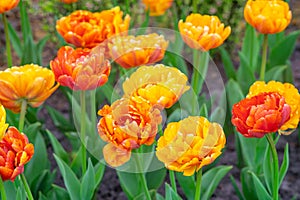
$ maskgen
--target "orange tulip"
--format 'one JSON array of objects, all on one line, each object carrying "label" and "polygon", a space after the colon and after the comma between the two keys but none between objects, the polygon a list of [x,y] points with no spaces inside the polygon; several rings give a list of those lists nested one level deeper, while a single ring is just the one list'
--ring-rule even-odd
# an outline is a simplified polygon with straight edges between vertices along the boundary
[{"label": "orange tulip", "polygon": [[256,81],[250,88],[247,97],[247,99],[265,92],[275,92],[283,96],[285,100],[286,104],[290,106],[291,110],[289,118],[288,122],[287,120],[280,128],[278,133],[286,135],[292,133],[292,130],[296,129],[298,125],[300,117],[300,95],[297,88],[293,85],[289,83],[283,83],[275,81],[271,81],[267,83],[263,81]]},{"label": "orange tulip", "polygon": [[107,163],[112,166],[115,167],[122,165],[130,159],[131,151],[133,149],[139,148],[142,144],[149,145],[153,143],[158,129],[158,125],[162,122],[162,118],[160,114],[160,110],[150,105],[147,101],[142,98],[137,97],[135,98],[123,98],[115,102],[110,106],[106,105],[97,113],[103,117],[99,120],[98,127],[98,131],[101,138],[108,143],[103,150],[104,157]]},{"label": "orange tulip", "polygon": [[28,138],[24,134],[19,132],[15,127],[9,127],[7,132],[0,142],[0,174],[3,181],[9,180],[14,181],[15,177],[24,172],[24,165],[29,162],[32,157],[34,153],[34,145],[28,142]]},{"label": "orange tulip", "polygon": [[104,50],[100,48],[94,48],[93,50],[85,48],[85,49],[78,48],[74,49],[68,46],[64,46],[59,49],[58,53],[56,58],[50,62],[50,66],[55,75],[55,79],[63,86],[67,86],[73,90],[92,90],[106,83],[108,79],[110,72],[110,65],[109,61],[104,58]]},{"label": "orange tulip", "polygon": [[143,0],[143,2],[145,6],[145,11],[150,10],[150,16],[159,16],[164,14],[166,10],[170,8],[173,2],[173,0]]},{"label": "orange tulip", "polygon": [[172,67],[168,67],[161,64],[158,64],[154,66],[142,66],[137,69],[123,84],[124,96],[129,97],[133,96],[136,97],[141,97],[145,99],[152,105],[158,105],[163,108],[168,108],[178,101],[182,94],[188,90],[190,86],[187,86],[188,78],[181,72],[176,68]]},{"label": "orange tulip", "polygon": [[290,117],[291,107],[285,102],[285,98],[281,95],[277,93],[262,93],[255,96],[244,99],[233,106],[232,113],[232,122],[234,126],[236,126],[237,130],[246,137],[254,137],[261,138],[266,134],[278,131],[283,124],[288,121]]},{"label": "orange tulip", "polygon": [[8,11],[16,7],[18,4],[20,0],[1,0],[0,3],[0,14]]},{"label": "orange tulip", "polygon": [[125,68],[129,68],[138,66],[146,64],[151,64],[159,61],[163,59],[166,50],[169,43],[162,37],[164,36],[153,33],[153,34],[134,36],[120,36],[114,37],[108,45],[109,49],[112,59]]},{"label": "orange tulip", "polygon": [[15,112],[20,112],[22,100],[26,100],[28,104],[34,107],[38,107],[58,88],[59,84],[55,84],[55,78],[53,72],[50,70],[37,65],[32,64],[28,64],[20,67],[15,67],[9,68],[4,71],[0,71],[0,101],[3,106]]},{"label": "orange tulip", "polygon": [[127,31],[129,27],[130,18],[127,14],[124,19],[122,19],[123,13],[118,6],[109,10],[105,10],[101,12],[97,13],[93,13],[88,11],[79,10],[75,11],[68,16],[62,18],[57,21],[56,26],[57,30],[67,42],[72,44],[78,47],[92,48],[98,45],[115,34],[119,34]]},{"label": "orange tulip", "polygon": [[289,9],[289,4],[281,0],[248,0],[246,5],[244,9],[244,14],[245,20],[259,32],[263,34],[272,34],[280,32],[284,30],[288,26],[291,21],[292,15],[291,11]]},{"label": "orange tulip", "polygon": [[217,47],[221,45],[227,39],[231,32],[231,28],[228,26],[225,28],[224,24],[220,22],[219,18],[217,16],[213,16],[197,14],[190,14],[186,19],[184,23],[181,19],[178,24],[180,33],[183,39],[188,46],[194,49],[200,49],[204,51],[208,51],[209,50]]},{"label": "orange tulip", "polygon": [[168,169],[180,172],[183,172],[183,175],[190,176],[203,167],[203,166],[208,165],[214,161],[222,152],[221,151],[224,147],[226,142],[226,138],[221,126],[216,123],[210,123],[206,118],[202,117],[195,116],[191,116],[178,122],[169,123],[167,127],[164,132],[163,136],[159,138],[157,145],[156,154],[158,159],[163,162]]},{"label": "orange tulip", "polygon": [[69,4],[77,2],[79,0],[60,0],[62,3]]}]

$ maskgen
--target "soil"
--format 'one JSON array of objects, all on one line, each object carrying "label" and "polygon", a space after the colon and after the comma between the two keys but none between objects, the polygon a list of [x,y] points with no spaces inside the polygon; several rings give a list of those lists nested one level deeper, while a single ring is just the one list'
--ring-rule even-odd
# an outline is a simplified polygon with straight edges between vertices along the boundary
[{"label": "soil", "polygon": [[[282,136],[277,145],[280,159],[282,159],[284,146],[288,141],[290,149],[290,165],[286,176],[280,189],[280,195],[283,200],[287,200],[296,197],[296,199],[300,199],[300,146],[298,130],[289,136]],[[236,153],[234,143],[234,135],[229,133],[227,140],[226,149],[222,155],[218,164],[227,165],[233,165],[233,168],[227,176],[221,181],[212,198],[215,200],[233,200],[238,199],[230,180],[230,176],[233,176],[239,185],[239,170],[236,165]],[[111,200],[120,199],[118,200],[126,199],[126,196],[122,190],[115,170],[109,167],[107,167],[97,194],[97,199]],[[66,114],[70,111],[65,98],[61,91],[57,91],[44,103],[53,107],[65,114]],[[298,43],[291,59],[292,66],[294,75],[295,85],[299,90],[300,86],[300,40]],[[43,109],[40,114],[42,118],[47,119],[46,128],[50,129],[67,150],[71,150],[69,142],[56,128],[50,119],[49,115],[45,109]],[[54,57],[56,52],[53,43],[45,47],[45,52],[43,55],[44,59],[44,63],[48,63]],[[4,55],[5,42],[2,23],[0,26],[0,66],[3,66],[5,58]],[[295,11],[298,11],[294,15],[293,25],[298,29],[300,24],[300,7],[295,0],[291,2],[294,4]],[[9,14],[10,20],[17,29],[20,30],[18,23],[19,18],[17,10]],[[52,155],[53,150],[51,146],[48,147],[49,155],[49,159],[51,160],[52,168],[56,168],[57,167]],[[63,186],[63,182],[61,177],[59,174],[56,180],[56,184]],[[164,191],[163,186],[158,191],[163,194]],[[35,33],[41,34],[39,37],[43,35],[35,28]],[[13,63],[18,63],[16,59]],[[165,181],[169,182],[168,177]],[[39,19],[31,19],[35,21]],[[179,188],[179,193],[182,193]]]}]

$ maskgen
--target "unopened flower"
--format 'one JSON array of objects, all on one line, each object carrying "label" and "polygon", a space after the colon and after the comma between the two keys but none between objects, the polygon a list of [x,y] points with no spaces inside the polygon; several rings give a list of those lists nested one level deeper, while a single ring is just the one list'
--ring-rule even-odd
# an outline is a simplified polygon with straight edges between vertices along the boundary
[{"label": "unopened flower", "polygon": [[72,44],[77,47],[92,48],[98,45],[115,34],[119,34],[128,30],[129,26],[130,18],[127,14],[123,21],[123,13],[118,6],[109,10],[105,10],[101,12],[92,13],[88,11],[80,10],[75,11],[68,16],[62,18],[57,21],[56,26],[57,30],[67,42]]},{"label": "unopened flower", "polygon": [[133,96],[137,97],[138,96],[143,98],[148,101],[152,105],[159,105],[164,108],[168,108],[178,101],[182,94],[188,90],[190,86],[187,86],[188,78],[181,72],[177,68],[165,66],[161,64],[158,64],[154,66],[142,66],[137,69],[123,84],[124,96],[127,97]]},{"label": "unopened flower", "polygon": [[229,26],[225,27],[221,22],[217,16],[213,16],[197,14],[190,14],[183,23],[183,19],[179,21],[178,27],[183,39],[188,46],[194,49],[199,49],[205,51],[215,48],[221,45],[227,39],[231,32],[231,28]]},{"label": "unopened flower", "polygon": [[79,0],[60,0],[62,3],[69,4],[77,2]]},{"label": "unopened flower", "polygon": [[34,145],[28,142],[28,138],[24,134],[19,132],[15,127],[9,127],[7,132],[4,136],[0,142],[0,174],[3,181],[9,180],[14,181],[15,177],[24,172],[24,165],[29,162],[32,157],[34,153]]},{"label": "unopened flower", "polygon": [[4,71],[0,71],[0,102],[4,107],[9,109],[15,112],[19,112],[21,107],[22,101],[26,100],[27,103],[33,107],[38,107],[58,88],[59,84],[55,84],[55,79],[54,75],[52,71],[46,68],[33,64],[28,64],[23,66],[9,68]]},{"label": "unopened flower", "polygon": [[226,141],[225,135],[222,128],[219,124],[215,123],[210,123],[206,118],[202,117],[195,116],[191,116],[178,122],[169,123],[167,127],[164,132],[163,136],[159,138],[157,145],[156,154],[158,159],[163,162],[168,169],[180,172],[183,172],[183,175],[188,176],[192,175],[202,167],[211,163],[223,152],[220,151],[224,148]]},{"label": "unopened flower", "polygon": [[103,117],[99,120],[98,127],[98,131],[101,138],[105,141],[109,143],[103,150],[104,157],[107,163],[114,167],[116,167],[125,163],[130,159],[131,151],[133,149],[139,148],[142,144],[151,145],[154,141],[158,129],[158,125],[162,122],[162,118],[160,114],[160,110],[150,105],[142,98],[137,97],[132,99],[123,98],[115,102],[110,106],[106,105],[97,113]]},{"label": "unopened flower", "polygon": [[150,10],[150,16],[159,16],[164,14],[166,10],[170,8],[173,2],[173,0],[143,0],[143,2],[145,6],[145,11]]},{"label": "unopened flower", "polygon": [[284,123],[280,128],[279,132],[280,134],[284,134],[286,135],[292,133],[291,129],[292,130],[296,129],[298,125],[300,117],[300,95],[297,88],[293,85],[289,83],[283,83],[275,81],[271,81],[267,83],[263,81],[256,81],[250,88],[247,97],[248,98],[258,95],[265,92],[275,92],[283,96],[285,100],[285,103],[289,105],[291,110],[289,117],[289,120]]},{"label": "unopened flower", "polygon": [[125,68],[129,68],[139,66],[146,64],[150,64],[155,63],[163,59],[166,50],[169,43],[164,39],[164,36],[155,33],[151,33],[153,34],[134,36],[117,36],[111,39],[111,41],[108,45],[111,56],[112,59]]},{"label": "unopened flower", "polygon": [[20,0],[1,0],[0,3],[0,14],[8,11],[14,8],[18,5],[19,1]]},{"label": "unopened flower", "polygon": [[285,102],[285,98],[281,95],[277,93],[261,93],[259,94],[242,100],[233,106],[232,111],[232,122],[239,132],[246,137],[255,137],[260,138],[269,133],[277,132],[280,127],[289,120],[291,111],[291,107]]},{"label": "unopened flower", "polygon": [[6,112],[3,106],[1,104],[0,106],[0,140],[2,139],[5,133],[8,126],[8,124],[6,124]]},{"label": "unopened flower", "polygon": [[272,34],[280,32],[284,30],[289,24],[291,22],[292,14],[289,8],[289,4],[281,0],[248,0],[246,5],[244,9],[244,14],[245,20],[259,32],[263,34]]},{"label": "unopened flower", "polygon": [[50,66],[55,75],[55,79],[63,86],[67,86],[73,90],[91,90],[96,88],[106,83],[108,79],[110,72],[110,65],[109,61],[105,59],[104,54],[104,49],[99,48],[89,49],[85,48],[85,49],[80,48],[74,49],[68,46],[64,46],[59,49],[58,53],[56,58],[50,62]]}]

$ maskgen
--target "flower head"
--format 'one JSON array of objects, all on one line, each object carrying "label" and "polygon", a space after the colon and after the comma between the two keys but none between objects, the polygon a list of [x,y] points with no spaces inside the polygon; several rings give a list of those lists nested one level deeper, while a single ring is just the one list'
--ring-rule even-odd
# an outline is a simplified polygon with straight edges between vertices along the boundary
[{"label": "flower head", "polygon": [[181,96],[185,92],[190,88],[187,85],[188,80],[186,76],[176,68],[172,67],[168,67],[161,64],[158,64],[154,66],[143,66],[138,68],[123,84],[124,95],[125,97],[134,96],[143,98],[148,101],[152,105],[159,105],[164,108],[168,108],[172,106]]},{"label": "flower head", "polygon": [[150,10],[150,16],[158,16],[163,15],[168,8],[170,8],[173,2],[173,0],[143,0],[143,2],[145,6],[145,10]]},{"label": "flower head", "polygon": [[259,32],[263,34],[272,34],[280,32],[284,30],[289,24],[291,20],[292,16],[288,3],[281,0],[248,0],[246,5],[244,9],[244,14],[245,20]]},{"label": "flower head", "polygon": [[158,159],[163,162],[168,169],[180,172],[183,172],[185,176],[191,176],[197,171],[204,166],[209,164],[213,162],[221,153],[222,148],[224,148],[226,141],[225,135],[220,125],[216,123],[210,123],[206,118],[202,117],[195,116],[191,116],[178,122],[169,123],[167,127],[164,132],[164,136],[160,137],[158,141],[156,154]]},{"label": "flower head", "polygon": [[8,126],[8,124],[6,124],[6,112],[3,106],[1,104],[0,106],[0,140],[2,139],[5,133]]},{"label": "flower head", "polygon": [[190,14],[183,23],[183,19],[179,21],[178,27],[183,39],[188,46],[195,49],[200,49],[204,51],[208,51],[209,50],[217,47],[221,45],[227,38],[231,34],[231,29],[229,26],[225,27],[223,23],[222,24],[217,16],[213,16],[197,14]]},{"label": "flower head", "polygon": [[8,11],[14,8],[18,5],[19,1],[20,0],[1,0],[0,3],[0,14]]},{"label": "flower head", "polygon": [[46,68],[36,65],[32,64],[28,64],[23,66],[9,68],[4,71],[0,71],[0,101],[3,106],[15,112],[20,112],[21,102],[24,100],[33,107],[38,107],[58,88],[59,84],[55,84],[55,79],[54,75],[52,71]]},{"label": "flower head", "polygon": [[19,132],[15,127],[9,127],[7,132],[0,142],[0,174],[3,181],[9,180],[14,181],[17,175],[21,174],[24,170],[24,166],[32,157],[34,153],[34,145],[28,142],[28,138],[24,134]]},{"label": "flower head", "polygon": [[105,10],[101,12],[92,13],[88,11],[80,10],[75,11],[68,16],[62,18],[57,21],[56,26],[57,30],[67,42],[72,44],[78,47],[92,48],[96,46],[108,38],[116,34],[119,34],[128,30],[130,18],[127,14],[124,19],[122,19],[123,13],[118,6],[109,10]]},{"label": "flower head", "polygon": [[109,49],[112,59],[125,68],[129,68],[138,66],[146,64],[151,64],[159,61],[163,59],[166,50],[168,45],[168,43],[163,36],[155,33],[151,33],[153,34],[134,36],[117,36],[111,39],[111,43],[108,44]]},{"label": "flower head", "polygon": [[80,48],[74,49],[68,46],[64,46],[59,49],[58,53],[56,58],[50,62],[50,66],[55,75],[55,79],[63,86],[67,86],[73,90],[91,90],[96,88],[106,83],[110,72],[110,65],[109,61],[104,58],[104,51],[102,48],[86,49],[88,48],[82,49]]},{"label": "flower head", "polygon": [[289,83],[283,83],[275,81],[271,81],[267,83],[263,81],[256,81],[250,88],[247,97],[247,99],[265,92],[275,92],[283,96],[285,100],[285,103],[289,105],[291,110],[289,117],[289,120],[284,123],[280,128],[279,133],[284,134],[289,134],[292,132],[287,130],[290,129],[296,129],[298,125],[300,117],[300,95],[296,87],[295,86]]},{"label": "flower head", "polygon": [[110,106],[106,105],[97,113],[103,117],[99,120],[98,127],[98,131],[101,138],[105,141],[109,143],[103,150],[104,157],[107,163],[115,167],[123,164],[129,160],[131,150],[138,148],[142,145],[151,145],[154,141],[158,129],[158,125],[162,122],[162,118],[160,114],[160,110],[148,104],[143,98],[136,97],[134,98],[123,98],[115,102]]},{"label": "flower head", "polygon": [[79,0],[60,0],[62,3],[69,4],[77,2]]},{"label": "flower head", "polygon": [[277,93],[262,93],[255,96],[248,98],[244,99],[233,106],[232,113],[232,122],[236,127],[238,131],[246,137],[254,137],[261,138],[266,134],[278,131],[283,124],[288,121],[290,117],[291,107],[285,102],[285,98],[281,95]]}]

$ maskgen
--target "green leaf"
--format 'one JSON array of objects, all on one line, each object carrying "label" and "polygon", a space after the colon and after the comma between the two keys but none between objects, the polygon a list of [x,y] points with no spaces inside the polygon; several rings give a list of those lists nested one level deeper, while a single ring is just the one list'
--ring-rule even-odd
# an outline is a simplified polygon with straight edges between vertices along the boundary
[{"label": "green leaf", "polygon": [[95,179],[95,175],[94,168],[90,159],[88,161],[88,167],[86,172],[83,176],[80,188],[80,195],[81,199],[92,199],[94,192],[95,188],[96,190]]},{"label": "green leaf", "polygon": [[32,36],[27,36],[25,39],[24,45],[23,48],[23,52],[21,60],[21,65],[33,63],[37,63],[37,59],[35,45]]},{"label": "green leaf", "polygon": [[208,110],[206,104],[202,104],[202,106],[200,108],[199,115],[207,118],[208,116]]},{"label": "green leaf", "polygon": [[212,122],[216,122],[220,124],[223,124],[225,120],[226,114],[226,113],[223,107],[218,107],[214,109],[210,117],[210,121]]},{"label": "green leaf", "polygon": [[269,145],[267,145],[264,159],[263,164],[263,173],[267,188],[269,192],[272,192],[273,184],[274,184],[273,181],[274,168],[272,162],[270,162],[272,156],[271,153],[271,148],[270,150]]},{"label": "green leaf", "polygon": [[280,168],[279,175],[279,186],[281,185],[284,178],[287,172],[289,165],[289,148],[288,143],[287,143],[284,150],[284,154],[282,164]]},{"label": "green leaf", "polygon": [[48,130],[46,130],[46,132],[49,138],[55,154],[67,163],[69,163],[70,162],[69,155],[65,150],[60,143],[52,133]]},{"label": "green leaf", "polygon": [[37,62],[36,64],[42,65],[42,55],[44,47],[46,43],[50,37],[50,35],[48,35],[44,37],[40,40],[39,41],[36,45],[35,49],[36,49],[37,58]]},{"label": "green leaf", "polygon": [[282,66],[277,66],[273,67],[269,70],[266,72],[265,79],[266,82],[273,80],[277,81],[284,82],[283,77],[283,72],[289,67],[286,65],[280,65]]},{"label": "green leaf", "polygon": [[266,189],[259,179],[254,173],[250,171],[249,173],[252,175],[255,188],[257,195],[259,200],[272,200],[272,198],[269,193],[268,193]]},{"label": "green leaf", "polygon": [[24,127],[23,133],[26,134],[26,135],[28,138],[30,142],[31,142],[35,141],[36,137],[42,126],[43,125],[39,122],[34,122],[36,123],[30,124],[29,125]]},{"label": "green leaf", "polygon": [[252,73],[256,71],[257,65],[257,60],[260,50],[260,43],[257,36],[257,33],[253,27],[247,24],[246,30],[243,42],[242,49],[242,53],[247,59],[246,58],[247,65]]},{"label": "green leaf", "polygon": [[181,173],[176,172],[176,178],[187,199],[194,199],[194,197],[196,189],[196,184],[194,176],[185,176]]},{"label": "green leaf", "polygon": [[76,130],[73,124],[63,116],[60,112],[49,106],[46,106],[46,108],[50,116],[53,121],[54,125],[60,130],[65,132],[70,131],[76,131]]},{"label": "green leaf", "polygon": [[254,72],[249,65],[247,59],[245,55],[240,52],[239,51],[240,61],[241,59],[241,64],[237,72],[237,80],[241,87],[243,92],[243,94],[247,94],[250,86],[256,81],[256,79],[254,73]]},{"label": "green leaf", "polygon": [[245,199],[249,200],[258,199],[257,194],[255,189],[253,180],[252,176],[249,172],[249,167],[246,167],[242,169],[241,173],[241,177],[242,189]]},{"label": "green leaf", "polygon": [[49,169],[50,171],[50,163],[48,157],[46,143],[45,145],[44,139],[39,131],[36,136],[34,143],[33,141],[34,147],[34,154],[29,163],[26,163],[24,172],[26,177],[29,184],[30,185],[32,185],[33,180],[41,174],[45,169]]},{"label": "green leaf", "polygon": [[105,170],[106,167],[104,166],[107,166],[100,161],[95,167],[95,186],[99,185],[103,177]]},{"label": "green leaf", "polygon": [[52,190],[47,194],[48,199],[58,199],[69,200],[70,198],[70,197],[67,191],[63,188],[57,185],[53,184],[52,186]]},{"label": "green leaf", "polygon": [[15,184],[13,182],[9,181],[4,181],[6,182],[3,182],[5,190],[6,196],[8,200],[12,199],[16,199],[16,195],[17,191],[15,187]]},{"label": "green leaf", "polygon": [[225,47],[221,47],[219,48],[221,55],[221,57],[224,68],[226,75],[227,78],[230,79],[236,80],[236,72],[232,61],[229,54],[224,48]]},{"label": "green leaf", "polygon": [[81,147],[82,149],[81,145],[78,149],[79,150],[75,153],[74,154],[71,165],[72,172],[73,170],[75,174],[79,175],[81,171],[81,168],[82,164],[81,166],[82,158],[82,154]]},{"label": "green leaf", "polygon": [[168,183],[165,183],[165,200],[180,200],[182,199],[172,188]]},{"label": "green leaf", "polygon": [[237,185],[237,184],[233,176],[231,175],[230,174],[230,179],[236,193],[240,200],[245,200],[245,198]]},{"label": "green leaf", "polygon": [[125,193],[128,198],[128,199],[132,199],[142,193],[143,193],[142,187],[140,183],[139,173],[129,173],[125,172],[117,171],[118,176],[122,189]]},{"label": "green leaf", "polygon": [[53,154],[55,159],[57,163],[63,178],[64,182],[65,185],[70,196],[71,200],[80,200],[80,183],[76,176],[69,166],[62,160],[57,156],[54,154]]},{"label": "green leaf", "polygon": [[55,173],[51,173],[50,170],[44,170],[41,174],[34,179],[30,188],[31,188],[32,193],[35,199],[39,196],[39,193],[45,194],[51,189],[51,185],[54,181],[56,175]]},{"label": "green leaf", "polygon": [[269,65],[271,69],[274,66],[285,65],[292,54],[296,44],[298,38],[300,34],[300,30],[296,31],[295,31],[286,36],[273,48],[270,51],[269,59],[270,61]]},{"label": "green leaf", "polygon": [[17,34],[16,30],[12,27],[10,23],[8,23],[8,29],[11,45],[12,43],[12,46],[19,58],[21,58],[23,53],[22,50],[23,49],[21,41],[18,35]]},{"label": "green leaf", "polygon": [[227,83],[225,87],[226,87],[226,93],[228,98],[229,104],[229,109],[231,110],[234,104],[238,102],[244,98],[244,96],[240,86],[237,82],[232,79],[230,79]]},{"label": "green leaf", "polygon": [[26,10],[27,4],[26,6],[27,2],[21,1],[20,0],[19,6],[20,10],[21,26],[23,39],[24,41],[27,37],[31,36],[32,38],[32,33],[31,28],[30,21],[28,17],[28,15]]},{"label": "green leaf", "polygon": [[156,190],[161,186],[165,179],[166,173],[166,168],[162,168],[160,169],[155,171],[149,172],[147,172],[145,176],[146,176],[147,185],[149,190],[153,189]]},{"label": "green leaf", "polygon": [[202,178],[201,191],[201,198],[202,200],[206,200],[210,199],[212,195],[217,187],[219,183],[222,179],[232,168],[232,166],[219,166],[214,168],[213,168],[208,171],[205,173],[204,174]]},{"label": "green leaf", "polygon": [[24,187],[18,187],[16,196],[16,200],[26,200],[26,193]]}]

